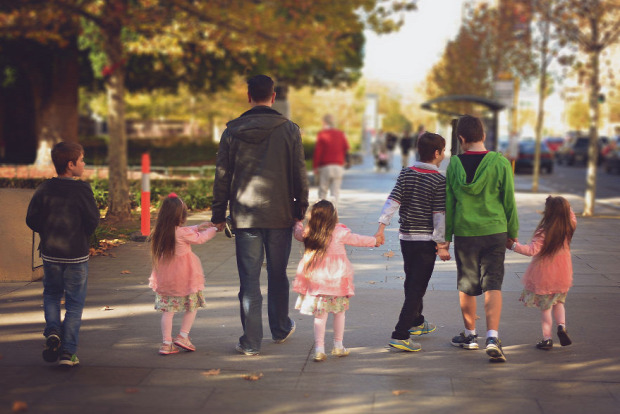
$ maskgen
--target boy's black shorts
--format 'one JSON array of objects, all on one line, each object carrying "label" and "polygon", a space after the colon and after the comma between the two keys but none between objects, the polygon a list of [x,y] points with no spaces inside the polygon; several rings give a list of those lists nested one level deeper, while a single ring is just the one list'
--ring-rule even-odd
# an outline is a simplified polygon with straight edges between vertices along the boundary
[{"label": "boy's black shorts", "polygon": [[507,232],[489,235],[465,237],[461,236],[454,236],[454,249],[457,268],[457,289],[471,296],[477,296],[489,290],[501,290],[504,276],[504,265],[507,237]]}]

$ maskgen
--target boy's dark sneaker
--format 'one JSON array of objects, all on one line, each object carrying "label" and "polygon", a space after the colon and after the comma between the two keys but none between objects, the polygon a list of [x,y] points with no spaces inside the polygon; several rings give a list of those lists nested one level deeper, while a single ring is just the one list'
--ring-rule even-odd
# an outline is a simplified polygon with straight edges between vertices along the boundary
[{"label": "boy's dark sneaker", "polygon": [[552,339],[549,339],[545,340],[544,339],[542,340],[536,344],[536,348],[544,350],[549,350],[553,348],[553,343]]},{"label": "boy's dark sneaker", "polygon": [[45,346],[42,355],[43,359],[47,362],[56,362],[59,358],[61,342],[60,337],[56,334],[51,334],[47,336]]},{"label": "boy's dark sneaker", "polygon": [[69,367],[78,365],[79,364],[79,360],[76,354],[71,354],[67,352],[63,352],[60,358],[59,363],[60,366],[69,366]]},{"label": "boy's dark sneaker", "polygon": [[412,335],[417,336],[427,334],[434,332],[437,328],[435,324],[431,323],[426,320],[424,320],[424,321],[421,325],[412,327],[413,328],[409,329],[409,334]]},{"label": "boy's dark sneaker", "polygon": [[506,362],[506,358],[504,354],[502,349],[501,342],[498,337],[487,337],[486,342],[486,353],[490,358],[490,362]]},{"label": "boy's dark sneaker", "polygon": [[479,348],[477,341],[477,335],[471,335],[465,336],[464,332],[462,332],[457,336],[453,337],[451,343],[453,346],[460,347],[466,349],[474,350]]},{"label": "boy's dark sneaker", "polygon": [[557,334],[559,338],[561,346],[567,346],[572,344],[572,342],[564,326],[563,325],[559,325],[557,329]]}]

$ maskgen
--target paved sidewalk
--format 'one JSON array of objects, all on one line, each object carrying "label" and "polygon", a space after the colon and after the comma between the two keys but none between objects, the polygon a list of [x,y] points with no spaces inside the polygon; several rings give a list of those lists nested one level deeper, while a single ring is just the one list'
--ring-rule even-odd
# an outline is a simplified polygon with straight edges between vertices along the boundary
[{"label": "paved sidewalk", "polygon": [[[25,404],[28,413],[271,413],[529,413],[615,413],[620,402],[620,336],[618,306],[620,298],[620,218],[578,218],[578,228],[573,241],[574,285],[567,298],[567,326],[574,343],[569,347],[557,347],[547,352],[533,348],[540,337],[539,310],[525,308],[517,301],[521,288],[519,279],[530,260],[514,253],[507,252],[504,304],[500,334],[508,360],[506,364],[490,364],[484,350],[468,351],[451,347],[449,340],[462,329],[453,261],[437,263],[425,300],[425,316],[438,325],[437,331],[419,339],[424,349],[417,353],[390,351],[386,346],[402,303],[403,272],[396,222],[386,231],[387,243],[379,248],[349,248],[349,253],[356,270],[356,289],[347,318],[344,342],[352,355],[319,363],[312,362],[313,333],[312,318],[291,310],[298,329],[284,345],[271,342],[266,320],[266,296],[264,303],[265,336],[261,355],[253,358],[237,354],[234,348],[241,333],[237,295],[238,289],[234,243],[222,234],[193,250],[201,257],[207,280],[208,309],[200,311],[190,336],[198,351],[163,357],[157,354],[160,341],[159,314],[153,310],[153,295],[147,284],[150,267],[147,244],[130,242],[112,251],[116,257],[96,257],[91,260],[88,298],[81,332],[79,355],[82,365],[66,371],[41,360],[43,321],[41,283],[0,283],[0,413],[10,413],[16,401]],[[398,172],[374,173],[370,160],[346,172],[340,209],[340,220],[357,233],[373,235],[377,228],[376,219]],[[517,176],[517,200],[521,225],[520,240],[529,240],[550,189],[535,195],[529,192],[528,176]],[[301,244],[294,241],[289,267],[291,280],[301,251]],[[577,213],[583,209],[583,198],[567,195]],[[598,208],[600,216],[618,216],[618,210]],[[208,214],[191,216],[193,222],[209,219]],[[483,316],[477,328],[481,334],[486,330]],[[329,329],[325,340],[329,352],[332,333]],[[260,378],[256,382],[242,378],[249,374]],[[480,300],[478,315],[485,315]],[[291,292],[291,309],[296,296]],[[175,331],[181,322],[176,316]]]}]

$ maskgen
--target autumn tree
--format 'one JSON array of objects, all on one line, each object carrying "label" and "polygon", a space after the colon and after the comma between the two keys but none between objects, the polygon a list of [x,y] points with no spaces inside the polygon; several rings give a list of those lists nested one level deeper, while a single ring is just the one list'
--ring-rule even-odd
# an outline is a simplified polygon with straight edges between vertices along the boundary
[{"label": "autumn tree", "polygon": [[580,81],[588,87],[589,115],[589,134],[590,140],[588,152],[588,163],[586,177],[586,184],[585,203],[583,215],[590,216],[594,215],[596,187],[596,179],[598,156],[598,127],[600,115],[599,100],[602,76],[601,72],[602,66],[601,59],[604,53],[611,45],[618,44],[620,37],[620,2],[613,0],[540,0],[541,3],[557,3],[558,11],[548,17],[565,40],[577,46],[584,59],[576,61],[574,67],[577,69]]},{"label": "autumn tree", "polygon": [[[2,19],[8,27],[29,29],[19,31],[22,36],[33,37],[43,20],[50,25],[77,19],[90,31],[95,44],[103,52],[104,62],[102,69],[108,101],[110,201],[107,217],[117,220],[128,219],[130,214],[127,175],[127,142],[125,134],[125,105],[124,98],[128,59],[133,56],[164,55],[174,61],[194,58],[210,53],[241,63],[247,75],[261,68],[272,68],[283,73],[283,79],[289,79],[284,69],[298,67],[300,76],[290,76],[301,83],[322,77],[335,79],[346,70],[346,62],[355,59],[354,54],[341,59],[342,65],[336,64],[345,52],[352,48],[359,51],[360,39],[359,34],[366,28],[385,33],[398,29],[402,23],[402,13],[415,8],[415,0],[352,0],[345,2],[326,0],[213,0],[206,2],[186,0],[110,0],[106,1],[86,0],[23,0],[17,3],[5,0],[1,4]],[[44,35],[49,39],[60,40],[53,30],[47,30]],[[308,66],[315,70],[307,71]]]},{"label": "autumn tree", "polygon": [[[522,0],[502,0],[498,7],[490,7],[487,3],[471,4],[466,7],[463,21],[456,38],[447,44],[441,59],[432,69],[427,78],[427,92],[430,98],[445,95],[475,95],[493,99],[493,88],[495,79],[502,73],[525,80],[529,79],[535,72],[534,62],[529,51],[529,33],[525,30],[521,31],[515,30],[515,22],[521,18],[518,7],[513,7],[525,2]],[[472,111],[472,104],[465,102],[453,102],[445,105],[444,110],[457,113],[467,113]]]}]

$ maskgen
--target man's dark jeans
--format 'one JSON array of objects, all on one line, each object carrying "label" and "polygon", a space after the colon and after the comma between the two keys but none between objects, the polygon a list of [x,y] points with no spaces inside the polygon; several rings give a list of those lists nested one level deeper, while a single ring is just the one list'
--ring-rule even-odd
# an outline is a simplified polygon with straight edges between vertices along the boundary
[{"label": "man's dark jeans", "polygon": [[434,268],[436,257],[436,243],[433,241],[414,241],[400,240],[404,263],[405,279],[404,286],[405,300],[400,313],[399,320],[392,334],[392,339],[406,340],[410,338],[409,329],[415,326],[421,325],[424,321],[424,316],[422,315],[423,305],[423,299]]},{"label": "man's dark jeans", "polygon": [[276,340],[286,337],[292,328],[292,322],[288,316],[289,308],[289,283],[286,271],[291,248],[292,232],[292,227],[281,229],[236,229],[235,236],[237,263],[240,282],[240,290],[238,295],[240,303],[240,315],[244,333],[239,339],[240,346],[247,351],[260,351],[263,334],[262,317],[262,297],[260,285],[260,275],[263,262],[266,254],[268,281],[268,312],[269,322],[272,338]]}]

